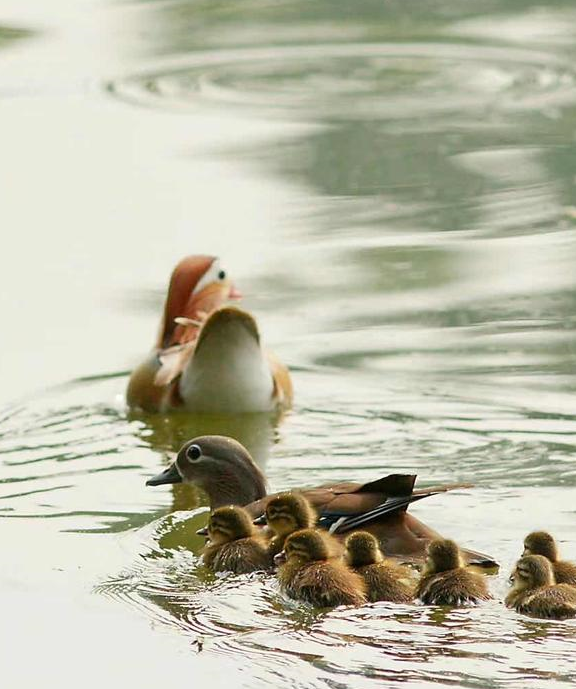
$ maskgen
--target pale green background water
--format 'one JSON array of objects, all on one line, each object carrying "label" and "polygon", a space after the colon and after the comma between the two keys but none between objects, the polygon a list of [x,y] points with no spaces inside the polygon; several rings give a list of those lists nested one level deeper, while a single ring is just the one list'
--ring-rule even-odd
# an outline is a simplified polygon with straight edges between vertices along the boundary
[{"label": "pale green background water", "polygon": [[[523,620],[496,602],[475,610],[445,612],[419,607],[378,606],[319,615],[288,604],[266,580],[211,580],[198,566],[197,555],[178,546],[204,519],[198,494],[144,489],[144,479],[162,467],[168,451],[191,433],[223,428],[222,422],[128,418],[122,400],[127,372],[152,343],[169,271],[188,252],[219,254],[260,322],[266,341],[294,370],[296,409],[277,430],[260,418],[227,427],[251,445],[276,488],[350,477],[365,479],[396,470],[417,471],[422,482],[472,481],[476,488],[418,503],[413,512],[445,534],[498,556],[504,569],[490,584],[499,598],[526,531],[545,526],[559,536],[566,556],[575,557],[576,449],[575,378],[576,197],[576,8],[572,2],[489,1],[223,2],[63,0],[41,3],[1,0],[0,5],[0,196],[3,351],[1,360],[0,485],[2,675],[11,687],[57,682],[62,686],[158,686],[160,682],[290,687],[462,686],[477,687],[572,686],[575,680],[575,624]],[[200,509],[189,523],[174,507]]]}]

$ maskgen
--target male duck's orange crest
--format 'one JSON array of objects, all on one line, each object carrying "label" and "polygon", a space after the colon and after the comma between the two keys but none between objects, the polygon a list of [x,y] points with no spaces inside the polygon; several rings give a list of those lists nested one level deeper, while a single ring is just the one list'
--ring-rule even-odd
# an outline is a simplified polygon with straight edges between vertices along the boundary
[{"label": "male duck's orange crest", "polygon": [[193,313],[194,291],[200,281],[210,268],[215,260],[214,256],[206,256],[197,255],[184,258],[177,264],[173,271],[166,300],[159,338],[157,345],[160,348],[164,348],[179,341],[174,338],[176,330],[180,328],[175,322],[175,318],[180,317],[193,318],[197,314]]}]

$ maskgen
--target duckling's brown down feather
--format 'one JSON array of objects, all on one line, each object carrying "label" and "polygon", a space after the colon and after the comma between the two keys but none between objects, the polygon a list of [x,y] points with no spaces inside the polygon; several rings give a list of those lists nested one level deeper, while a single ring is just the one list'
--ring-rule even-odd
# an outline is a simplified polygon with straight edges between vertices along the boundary
[{"label": "duckling's brown down feather", "polygon": [[417,586],[416,595],[424,603],[430,605],[449,605],[456,606],[468,604],[475,604],[482,600],[487,600],[491,598],[483,575],[461,568],[430,574],[421,578]]},{"label": "duckling's brown down feather", "polygon": [[213,571],[218,572],[230,571],[239,574],[271,569],[272,565],[271,556],[265,544],[254,537],[248,537],[217,545],[209,545],[204,548],[203,554],[204,564]]},{"label": "duckling's brown down feather", "polygon": [[365,586],[363,579],[352,571],[347,569],[344,564],[336,560],[313,562],[303,565],[288,562],[279,568],[278,577],[280,583],[290,597],[307,602],[317,607],[325,607],[343,605],[362,605],[366,600],[364,592]]},{"label": "duckling's brown down feather", "polygon": [[567,619],[576,617],[576,588],[566,584],[557,584],[549,586],[530,590],[513,598],[509,595],[506,600],[507,605],[516,609],[520,613],[539,618],[558,619]]},{"label": "duckling's brown down feather", "polygon": [[370,602],[385,601],[401,603],[413,601],[414,597],[413,590],[399,579],[407,574],[402,568],[392,566],[383,561],[357,567],[353,570],[363,578],[366,585],[367,593],[367,598]]}]

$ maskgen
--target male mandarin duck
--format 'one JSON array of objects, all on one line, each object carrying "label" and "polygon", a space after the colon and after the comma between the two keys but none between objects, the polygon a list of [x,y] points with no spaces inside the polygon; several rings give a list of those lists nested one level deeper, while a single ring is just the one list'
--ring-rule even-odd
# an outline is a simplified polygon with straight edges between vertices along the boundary
[{"label": "male mandarin duck", "polygon": [[360,531],[354,533],[347,538],[345,544],[346,551],[345,560],[348,566],[363,578],[365,583],[367,600],[371,602],[384,601],[402,603],[411,602],[414,598],[413,586],[411,586],[411,576],[408,570],[384,559],[377,540],[373,534],[366,532]]},{"label": "male mandarin duck", "polygon": [[242,309],[224,306],[227,301],[241,297],[222,268],[219,259],[211,256],[189,256],[178,263],[172,274],[158,338],[151,353],[131,374],[127,390],[127,402],[130,407],[153,412],[162,412],[177,409],[201,413],[230,414],[271,411],[289,407],[292,400],[292,386],[288,369],[261,346],[259,330],[253,317]]},{"label": "male mandarin duck", "polygon": [[218,572],[230,571],[237,574],[270,569],[272,565],[272,557],[269,552],[266,542],[262,539],[247,512],[238,506],[220,507],[211,514],[208,526],[209,543],[205,547],[203,551],[204,564],[213,571]]},{"label": "male mandarin duck", "polygon": [[541,555],[547,558],[551,563],[556,583],[564,583],[572,585],[576,585],[576,564],[568,561],[564,561],[559,559],[558,547],[552,535],[547,532],[541,531],[536,531],[527,535],[524,541],[524,547],[523,556],[530,555]]},{"label": "male mandarin duck", "polygon": [[[297,490],[313,507],[318,517],[318,526],[329,530],[340,538],[351,531],[361,529],[373,533],[388,556],[408,562],[420,562],[425,557],[427,544],[440,537],[438,533],[407,512],[408,504],[461,486],[444,486],[414,490],[415,475],[393,474],[364,484],[347,482]],[[212,510],[224,505],[233,504],[243,506],[257,522],[261,520],[270,501],[279,494],[267,495],[265,478],[243,445],[228,437],[214,435],[198,437],[185,443],[178,453],[175,462],[162,472],[146,482],[151,486],[183,482],[196,484],[207,494]],[[492,557],[466,549],[464,554],[468,562],[483,567],[498,567]]]},{"label": "male mandarin duck", "polygon": [[446,539],[438,539],[429,544],[428,551],[428,557],[416,588],[416,596],[424,603],[430,605],[444,605],[459,606],[477,603],[491,598],[484,576],[480,573],[467,570],[459,548],[454,541]]},{"label": "male mandarin duck", "polygon": [[555,619],[566,619],[576,617],[576,588],[564,583],[556,584],[551,562],[542,555],[526,555],[519,559],[513,571],[513,587],[506,597],[505,602],[506,606],[515,608],[519,612],[533,617]]},{"label": "male mandarin duck", "polygon": [[365,585],[362,577],[346,567],[343,561],[335,555],[330,537],[313,529],[305,529],[294,532],[287,538],[284,550],[273,559],[278,566],[277,578],[283,591],[292,598],[303,601],[318,607],[346,605],[361,605],[366,602]]}]

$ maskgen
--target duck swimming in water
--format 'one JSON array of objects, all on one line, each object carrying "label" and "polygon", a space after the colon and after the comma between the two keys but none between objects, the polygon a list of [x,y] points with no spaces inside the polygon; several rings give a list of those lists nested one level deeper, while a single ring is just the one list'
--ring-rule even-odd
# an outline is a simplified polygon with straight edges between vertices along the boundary
[{"label": "duck swimming in water", "polygon": [[[414,490],[416,475],[392,474],[367,483],[342,482],[297,490],[310,504],[316,513],[319,527],[328,529],[338,537],[343,537],[353,531],[361,530],[373,533],[388,556],[407,562],[420,562],[425,558],[427,545],[433,540],[440,538],[439,534],[406,511],[410,503],[462,486],[443,486]],[[197,485],[206,492],[212,509],[225,505],[234,504],[244,506],[253,519],[263,519],[268,503],[279,494],[267,495],[264,476],[244,447],[233,439],[222,436],[200,436],[185,443],[177,454],[176,461],[161,473],[146,482],[151,486],[183,482]],[[495,560],[489,556],[470,550],[463,550],[464,557],[469,562],[482,567],[497,567]]]},{"label": "duck swimming in water", "polygon": [[524,541],[524,547],[523,556],[530,555],[541,555],[547,558],[551,563],[556,583],[563,583],[576,585],[576,564],[566,561],[560,560],[556,542],[552,535],[544,531],[535,531],[527,535]]},{"label": "duck swimming in water", "polygon": [[410,579],[410,573],[407,569],[385,560],[380,550],[377,539],[372,534],[360,531],[352,534],[346,540],[345,545],[346,551],[345,560],[349,567],[363,578],[366,586],[366,595],[369,602],[385,601],[401,603],[407,603],[414,599],[413,587],[407,583]]},{"label": "duck swimming in water", "polygon": [[559,584],[555,583],[552,565],[548,559],[542,555],[527,555],[519,559],[513,571],[513,586],[505,600],[506,606],[515,608],[517,612],[534,617],[554,619],[566,619],[576,617],[576,588],[565,583]]},{"label": "duck swimming in water", "polygon": [[267,503],[265,510],[266,523],[274,534],[269,544],[270,552],[275,555],[283,550],[286,538],[292,533],[298,530],[315,527],[317,515],[310,503],[302,494],[295,492],[285,492],[272,497]]},{"label": "duck swimming in water", "polygon": [[274,557],[279,567],[277,575],[281,588],[292,598],[306,602],[318,607],[345,605],[361,605],[366,601],[364,581],[359,575],[348,569],[341,559],[334,556],[334,548],[331,544],[329,536],[313,529],[304,529],[293,533],[287,538],[284,550]]},{"label": "duck swimming in water", "polygon": [[216,572],[230,571],[237,574],[270,569],[273,563],[266,543],[257,532],[249,515],[241,507],[235,506],[220,507],[210,515],[208,526],[209,544],[203,549],[203,556],[204,564],[210,569]]},{"label": "duck swimming in water", "polygon": [[430,605],[444,605],[459,606],[477,603],[491,598],[485,578],[482,574],[466,569],[459,547],[454,541],[446,539],[432,541],[428,547],[428,556],[416,589],[416,596],[424,603]]},{"label": "duck swimming in water", "polygon": [[215,256],[189,256],[178,263],[172,274],[158,338],[151,352],[131,374],[127,390],[127,403],[132,408],[153,412],[163,412],[179,409],[198,413],[235,414],[254,412],[267,412],[288,408],[292,401],[292,384],[287,368],[262,347],[258,327],[254,318],[246,311],[226,306],[227,301],[241,297]]}]

